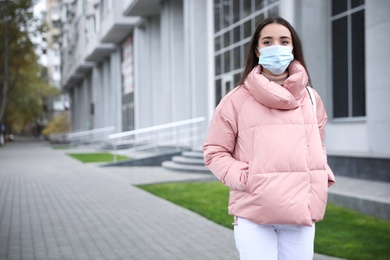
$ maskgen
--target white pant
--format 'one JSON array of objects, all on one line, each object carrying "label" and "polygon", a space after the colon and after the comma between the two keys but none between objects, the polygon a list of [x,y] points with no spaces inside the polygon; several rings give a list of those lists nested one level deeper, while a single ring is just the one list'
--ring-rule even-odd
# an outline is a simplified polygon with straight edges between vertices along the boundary
[{"label": "white pant", "polygon": [[291,225],[263,225],[252,222],[243,218],[237,218],[235,222],[234,231],[236,246],[240,256],[240,260],[312,260],[314,252],[314,243],[315,227]]}]

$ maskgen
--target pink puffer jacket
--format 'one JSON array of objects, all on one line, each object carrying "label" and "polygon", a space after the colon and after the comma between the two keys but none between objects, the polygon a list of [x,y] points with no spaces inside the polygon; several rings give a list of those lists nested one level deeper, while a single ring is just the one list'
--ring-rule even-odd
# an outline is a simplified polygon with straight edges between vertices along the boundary
[{"label": "pink puffer jacket", "polygon": [[334,183],[335,179],[333,174],[327,163],[327,158],[324,143],[324,129],[327,118],[326,112],[320,97],[314,90],[317,104],[316,115],[307,88],[308,77],[304,67],[297,61],[293,61],[289,67],[289,76],[286,80],[283,87],[269,80],[260,73],[260,66],[255,67],[246,79],[245,84],[234,89],[224,97],[216,109],[203,147],[205,163],[221,182],[230,188],[229,209],[229,214],[247,219],[262,224],[292,224],[309,226],[323,219],[326,207],[328,187]]}]

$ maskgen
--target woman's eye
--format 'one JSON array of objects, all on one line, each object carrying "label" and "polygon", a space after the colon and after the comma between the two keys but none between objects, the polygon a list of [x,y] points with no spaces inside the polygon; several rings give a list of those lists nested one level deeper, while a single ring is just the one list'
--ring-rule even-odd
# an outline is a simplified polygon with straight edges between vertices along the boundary
[{"label": "woman's eye", "polygon": [[265,45],[270,45],[272,43],[270,41],[266,41],[262,43]]},{"label": "woman's eye", "polygon": [[288,45],[289,43],[289,41],[282,41],[282,45]]}]

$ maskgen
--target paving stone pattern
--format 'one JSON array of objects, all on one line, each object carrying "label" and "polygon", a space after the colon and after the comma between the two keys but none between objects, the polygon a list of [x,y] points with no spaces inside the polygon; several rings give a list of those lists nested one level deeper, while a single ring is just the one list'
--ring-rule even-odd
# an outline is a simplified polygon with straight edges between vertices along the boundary
[{"label": "paving stone pattern", "polygon": [[[158,167],[111,168],[84,164],[68,156],[64,150],[54,150],[44,142],[11,142],[0,149],[0,259],[18,260],[93,259],[138,259],[152,260],[161,259],[197,259],[238,259],[232,230],[213,223],[199,215],[150,194],[134,186],[132,184],[172,181],[215,179],[212,175],[171,172]],[[332,259],[325,256],[316,255],[315,259]]]}]

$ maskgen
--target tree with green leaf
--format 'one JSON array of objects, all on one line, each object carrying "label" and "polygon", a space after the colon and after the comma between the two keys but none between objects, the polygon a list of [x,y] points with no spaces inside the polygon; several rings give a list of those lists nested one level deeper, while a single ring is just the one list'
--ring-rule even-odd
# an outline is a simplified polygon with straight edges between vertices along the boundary
[{"label": "tree with green leaf", "polygon": [[0,0],[0,37],[1,41],[0,48],[0,79],[1,83],[0,90],[0,122],[4,122],[8,125],[13,127],[15,131],[20,131],[28,125],[42,118],[44,102],[47,97],[58,95],[58,90],[48,85],[44,79],[44,69],[38,62],[38,58],[35,52],[36,47],[30,37],[37,36],[45,32],[45,25],[33,16],[33,10],[36,0]]}]

